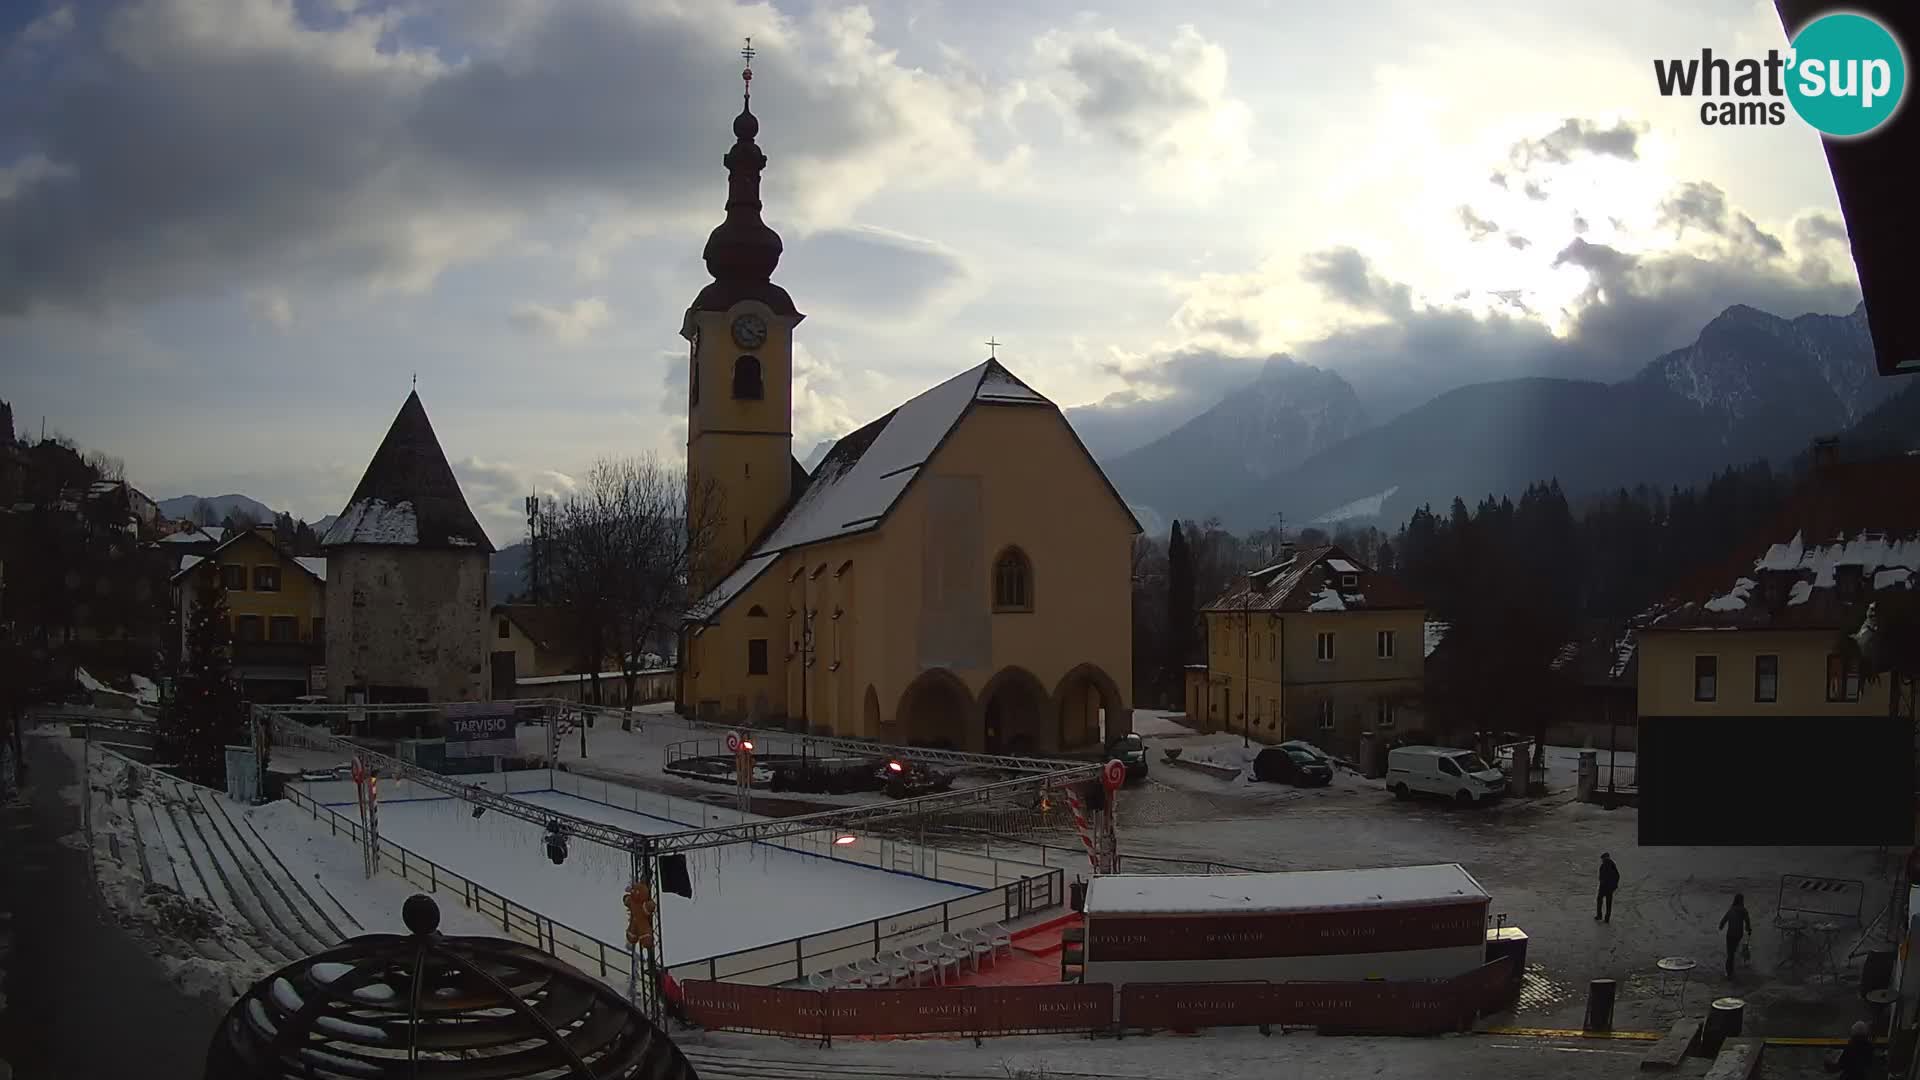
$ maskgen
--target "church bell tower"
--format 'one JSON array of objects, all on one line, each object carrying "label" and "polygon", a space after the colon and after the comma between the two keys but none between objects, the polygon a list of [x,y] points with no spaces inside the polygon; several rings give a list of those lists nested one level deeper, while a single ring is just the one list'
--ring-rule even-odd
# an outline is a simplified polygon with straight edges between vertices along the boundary
[{"label": "church bell tower", "polygon": [[750,108],[752,46],[743,47],[743,111],[733,120],[734,144],[724,157],[729,189],[724,221],[711,232],[703,254],[712,279],[685,313],[681,334],[689,341],[688,455],[688,507],[717,504],[718,525],[690,584],[698,596],[733,569],[788,502],[794,485],[791,430],[793,329],[803,318],[784,289],[770,281],[782,251],[781,237],[761,220],[760,176],[768,161],[754,141],[760,127]]}]

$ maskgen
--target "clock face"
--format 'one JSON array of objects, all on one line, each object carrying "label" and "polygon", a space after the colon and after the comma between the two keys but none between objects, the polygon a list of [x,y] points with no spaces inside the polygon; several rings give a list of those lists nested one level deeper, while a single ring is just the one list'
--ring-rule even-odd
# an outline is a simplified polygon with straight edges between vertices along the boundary
[{"label": "clock face", "polygon": [[735,319],[731,326],[732,338],[737,345],[743,348],[757,348],[766,342],[768,334],[768,328],[764,319],[755,314],[746,314]]}]

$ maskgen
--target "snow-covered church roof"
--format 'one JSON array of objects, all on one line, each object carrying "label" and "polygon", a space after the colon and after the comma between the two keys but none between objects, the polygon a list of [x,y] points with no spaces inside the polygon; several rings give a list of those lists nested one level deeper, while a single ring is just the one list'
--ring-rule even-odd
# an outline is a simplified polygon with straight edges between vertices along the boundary
[{"label": "snow-covered church roof", "polygon": [[349,503],[323,537],[322,544],[329,547],[356,544],[448,549],[473,549],[491,554],[493,546],[471,511],[440,446],[416,391],[409,395],[368,466]]},{"label": "snow-covered church roof", "polygon": [[1052,402],[1017,378],[995,359],[989,359],[920,394],[872,422],[837,441],[810,476],[798,498],[741,564],[689,611],[692,618],[710,618],[755,580],[782,551],[871,530],[882,523],[915,477],[974,404],[1055,407]]}]

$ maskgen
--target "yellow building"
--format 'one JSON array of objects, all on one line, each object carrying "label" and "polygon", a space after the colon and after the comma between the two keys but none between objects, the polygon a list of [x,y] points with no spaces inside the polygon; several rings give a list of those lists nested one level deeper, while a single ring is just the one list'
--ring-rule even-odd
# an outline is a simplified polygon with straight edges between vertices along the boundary
[{"label": "yellow building", "polygon": [[314,667],[324,664],[326,573],[326,558],[291,556],[275,542],[273,526],[264,525],[248,530],[237,530],[206,555],[185,555],[171,582],[184,649],[186,632],[202,585],[216,580],[224,589],[236,669],[252,701],[284,701],[309,692]]},{"label": "yellow building", "polygon": [[760,220],[758,120],[746,109],[735,121],[726,216],[704,249],[712,280],[688,309],[682,328],[689,350],[688,473],[690,503],[717,489],[724,501],[717,542],[691,576],[696,602],[682,635],[679,705],[704,717],[744,719],[888,741],[998,752],[1049,751],[1085,746],[1132,729],[1123,687],[1131,685],[1131,547],[1139,526],[1057,408],[990,357],[841,439],[810,476],[791,456],[792,338],[802,316],[771,276],[781,252],[780,238]]},{"label": "yellow building", "polygon": [[1767,533],[1747,542],[1730,567],[1710,573],[1689,599],[1648,615],[1638,632],[1638,710],[1641,717],[1760,717],[1807,718],[1887,715],[1890,682],[1883,677],[1869,685],[1856,658],[1841,646],[1842,635],[1858,630],[1873,599],[1911,589],[1920,563],[1920,512],[1912,493],[1920,489],[1920,457],[1852,463],[1821,462]]},{"label": "yellow building", "polygon": [[1393,578],[1357,562],[1336,546],[1287,549],[1280,563],[1248,574],[1203,610],[1207,633],[1207,664],[1187,671],[1187,712],[1203,730],[1243,731],[1266,743],[1301,738],[1343,755],[1356,753],[1362,731],[1392,732],[1418,726],[1417,704],[1424,684],[1425,607]]}]

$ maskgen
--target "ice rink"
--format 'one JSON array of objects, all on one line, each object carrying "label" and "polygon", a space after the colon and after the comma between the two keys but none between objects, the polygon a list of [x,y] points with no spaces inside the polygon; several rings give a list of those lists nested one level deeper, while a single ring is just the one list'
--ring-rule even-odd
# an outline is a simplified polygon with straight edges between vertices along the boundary
[{"label": "ice rink", "polygon": [[[739,844],[688,853],[693,900],[670,894],[660,897],[665,962],[678,964],[830,930],[974,894],[976,889],[759,844]],[[549,918],[609,943],[624,943],[626,914],[622,899],[630,874],[628,854],[574,837],[565,864],[556,866],[546,857],[542,827],[494,812],[473,819],[469,802],[450,799],[382,801],[378,810],[380,835]],[[687,826],[557,791],[515,793],[520,801],[641,833],[655,834],[685,830]],[[338,808],[352,815],[352,803]]]}]

